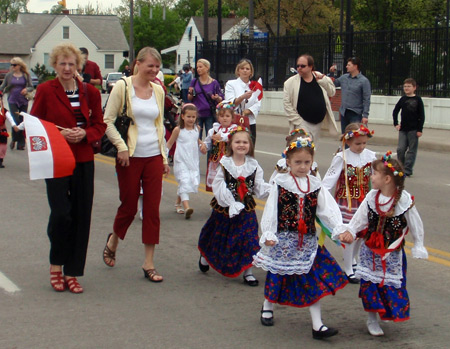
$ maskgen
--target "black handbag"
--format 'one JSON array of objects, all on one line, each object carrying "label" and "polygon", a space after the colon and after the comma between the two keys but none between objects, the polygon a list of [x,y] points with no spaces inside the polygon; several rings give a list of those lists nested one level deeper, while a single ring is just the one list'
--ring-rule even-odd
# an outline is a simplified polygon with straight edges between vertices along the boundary
[{"label": "black handbag", "polygon": [[[120,79],[125,82],[125,98],[122,110],[120,114],[118,115],[114,124],[116,128],[123,140],[127,143],[129,125],[132,123],[132,118],[127,115],[127,84],[125,79]],[[113,145],[109,139],[106,134],[102,137],[101,144],[101,154],[106,156],[113,157],[117,157],[117,148]]]}]

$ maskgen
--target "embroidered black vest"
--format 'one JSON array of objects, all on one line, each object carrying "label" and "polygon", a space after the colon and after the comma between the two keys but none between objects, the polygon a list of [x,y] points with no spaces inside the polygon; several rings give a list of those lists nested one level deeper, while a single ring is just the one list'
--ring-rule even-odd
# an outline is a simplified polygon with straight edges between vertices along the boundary
[{"label": "embroidered black vest", "polygon": [[[236,179],[222,166],[222,169],[224,173],[225,180],[227,187],[231,192],[233,196],[236,201],[241,202],[245,205],[244,209],[249,212],[255,209],[256,203],[253,197],[253,193],[255,182],[256,172],[256,168],[253,173],[245,178],[245,183],[247,187],[248,191],[242,201],[237,191],[238,184],[238,180]],[[213,209],[219,212],[228,214],[230,208],[220,206],[214,196],[210,203]]]},{"label": "embroidered black vest", "polygon": [[[398,216],[391,217],[387,217],[386,216],[382,235],[383,233],[384,248],[386,248],[403,234],[403,229],[407,227],[407,222],[404,213],[403,213]],[[379,223],[380,217],[376,211],[369,207],[368,216],[368,225],[367,232],[362,234],[363,237],[367,242],[373,234],[379,234],[377,231]],[[399,250],[404,246],[405,240],[403,240],[402,244],[396,249]]]},{"label": "embroidered black vest", "polygon": [[[278,231],[293,231],[297,232],[298,228],[299,214],[299,210],[300,196],[279,186],[278,187]],[[315,223],[317,200],[320,189],[319,187],[318,189],[305,195],[304,198],[303,219],[307,227],[307,234],[311,234],[315,235],[316,232]]]}]

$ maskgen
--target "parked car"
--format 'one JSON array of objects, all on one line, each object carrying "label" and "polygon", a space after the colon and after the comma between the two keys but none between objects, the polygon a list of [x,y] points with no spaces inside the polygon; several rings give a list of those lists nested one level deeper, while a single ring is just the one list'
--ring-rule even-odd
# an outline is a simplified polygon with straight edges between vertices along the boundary
[{"label": "parked car", "polygon": [[30,74],[32,82],[33,87],[36,89],[37,85],[39,84],[39,80],[37,76],[34,72],[30,70]]},{"label": "parked car", "polygon": [[115,85],[115,83],[123,77],[123,74],[120,72],[111,72],[113,73],[108,73],[106,77],[103,79],[102,92],[103,93],[108,92],[106,93],[110,93],[112,89]]},{"label": "parked car", "polygon": [[10,67],[11,67],[10,61],[0,61],[0,84],[2,83],[6,74],[10,71]]},{"label": "parked car", "polygon": [[175,71],[173,69],[167,68],[162,68],[160,69],[164,75],[175,75]]}]

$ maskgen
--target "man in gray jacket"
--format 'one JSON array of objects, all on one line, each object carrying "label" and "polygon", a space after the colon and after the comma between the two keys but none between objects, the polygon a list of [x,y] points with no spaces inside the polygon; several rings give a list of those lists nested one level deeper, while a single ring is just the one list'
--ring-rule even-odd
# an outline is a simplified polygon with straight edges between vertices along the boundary
[{"label": "man in gray jacket", "polygon": [[361,60],[355,56],[347,60],[347,66],[346,64],[347,73],[334,80],[335,87],[341,87],[341,97],[342,95],[341,105],[339,110],[341,121],[341,130],[343,134],[347,125],[351,123],[360,123],[367,124],[368,120],[370,104],[371,88],[369,80],[361,73]]}]

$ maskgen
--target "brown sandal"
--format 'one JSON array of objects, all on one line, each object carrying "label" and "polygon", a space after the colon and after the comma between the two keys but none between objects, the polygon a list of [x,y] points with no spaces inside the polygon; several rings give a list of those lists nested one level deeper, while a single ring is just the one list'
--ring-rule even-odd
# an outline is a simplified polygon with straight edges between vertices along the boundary
[{"label": "brown sandal", "polygon": [[[108,243],[110,239],[113,234],[111,233],[110,233],[107,238],[107,240],[103,253],[103,260],[105,264],[109,267],[114,267],[115,265],[115,255],[116,251],[112,251],[108,246]],[[109,263],[106,261],[109,260]]]},{"label": "brown sandal", "polygon": [[142,269],[144,273],[146,279],[147,277],[149,280],[149,281],[157,283],[163,281],[163,279],[157,280],[159,279],[155,279],[155,276],[162,276],[157,273],[156,269],[149,269],[145,270],[143,267]]}]

